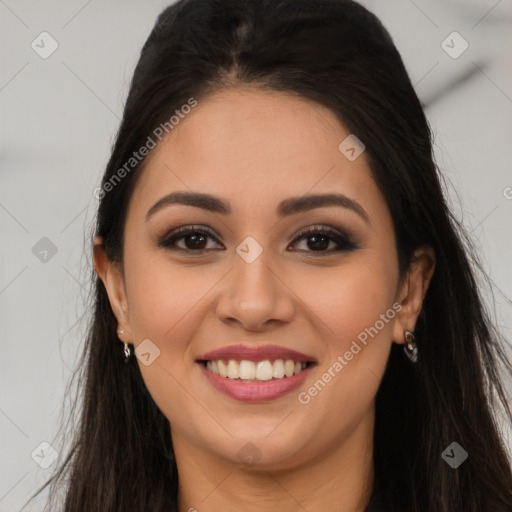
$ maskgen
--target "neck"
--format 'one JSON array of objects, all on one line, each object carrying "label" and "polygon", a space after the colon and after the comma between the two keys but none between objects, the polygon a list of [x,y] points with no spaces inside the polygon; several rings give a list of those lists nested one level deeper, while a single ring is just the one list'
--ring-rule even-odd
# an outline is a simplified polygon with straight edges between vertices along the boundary
[{"label": "neck", "polygon": [[282,512],[295,512],[302,509],[311,512],[330,510],[339,510],[345,512],[363,512],[369,500],[373,483],[373,443],[374,411],[373,407],[357,426],[341,440],[336,439],[314,457],[283,469],[261,469],[256,465],[247,467],[205,451],[189,443],[179,433],[173,432],[173,442],[179,476],[178,512],[205,512],[230,511],[259,512],[278,509]]}]

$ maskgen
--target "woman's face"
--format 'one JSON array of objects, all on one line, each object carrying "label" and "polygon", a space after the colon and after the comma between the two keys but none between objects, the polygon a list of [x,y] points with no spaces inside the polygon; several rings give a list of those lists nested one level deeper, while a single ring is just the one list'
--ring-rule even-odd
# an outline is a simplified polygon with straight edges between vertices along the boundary
[{"label": "woman's face", "polygon": [[[105,282],[124,340],[134,343],[142,376],[152,397],[170,422],[175,450],[185,446],[218,458],[276,468],[292,467],[337,450],[355,435],[371,440],[374,415],[374,399],[384,372],[393,339],[402,343],[404,328],[413,329],[397,301],[402,301],[393,226],[385,200],[372,178],[366,155],[352,138],[340,145],[350,134],[329,109],[289,94],[255,90],[225,90],[201,100],[150,154],[131,199],[125,227],[124,280],[113,272]],[[178,192],[177,200],[159,201]],[[178,227],[192,231],[175,235]]]}]

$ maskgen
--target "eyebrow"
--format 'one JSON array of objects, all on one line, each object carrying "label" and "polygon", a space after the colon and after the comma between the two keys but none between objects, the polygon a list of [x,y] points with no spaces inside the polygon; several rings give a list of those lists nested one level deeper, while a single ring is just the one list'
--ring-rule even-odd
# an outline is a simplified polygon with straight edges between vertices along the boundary
[{"label": "eyebrow", "polygon": [[[317,208],[329,206],[336,206],[345,208],[351,210],[360,216],[365,222],[370,223],[369,216],[363,207],[356,201],[342,194],[334,193],[327,194],[318,194],[287,198],[280,203],[277,208],[278,217],[282,217],[311,210]],[[210,194],[184,191],[170,193],[163,197],[154,204],[148,211],[146,215],[146,222],[158,211],[168,206],[175,204],[187,205],[200,208],[208,211],[225,215],[230,214],[232,210],[229,203],[218,197]]]}]

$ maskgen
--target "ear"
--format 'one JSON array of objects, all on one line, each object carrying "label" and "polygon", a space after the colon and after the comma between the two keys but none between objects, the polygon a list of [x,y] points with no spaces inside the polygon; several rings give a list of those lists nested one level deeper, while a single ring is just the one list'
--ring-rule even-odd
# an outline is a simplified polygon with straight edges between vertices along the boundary
[{"label": "ear", "polygon": [[405,344],[404,330],[414,331],[417,319],[420,313],[427,290],[435,268],[435,254],[433,250],[430,246],[420,246],[414,253],[411,259],[409,267],[399,291],[398,296],[398,302],[402,305],[402,309],[397,313],[393,331],[393,339],[396,343]]},{"label": "ear", "polygon": [[102,281],[106,289],[113,312],[118,322],[117,331],[124,331],[124,334],[118,334],[119,338],[124,342],[129,342],[133,339],[128,314],[128,304],[123,275],[119,265],[109,260],[106,253],[101,237],[97,236],[94,240],[93,247],[93,259],[96,272]]}]

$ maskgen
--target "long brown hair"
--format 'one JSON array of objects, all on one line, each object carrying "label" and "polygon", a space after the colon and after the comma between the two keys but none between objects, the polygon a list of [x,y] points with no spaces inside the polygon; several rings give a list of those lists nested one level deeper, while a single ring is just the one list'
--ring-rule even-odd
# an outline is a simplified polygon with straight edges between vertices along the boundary
[{"label": "long brown hair", "polygon": [[[512,368],[503,348],[505,341],[493,326],[478,289],[481,267],[465,231],[451,213],[442,194],[441,177],[433,159],[430,128],[393,40],[376,17],[354,1],[340,0],[182,0],[163,11],[144,46],[133,77],[121,124],[102,182],[105,186],[154,130],[192,97],[199,101],[213,91],[248,84],[294,93],[329,107],[365,144],[373,175],[388,204],[394,224],[401,275],[406,271],[413,249],[426,243],[436,252],[436,268],[416,328],[420,359],[414,366],[395,343],[376,400],[376,417],[374,445],[374,489],[366,512],[379,510],[389,512],[509,512],[512,508],[512,467],[494,415],[498,409],[512,422],[500,370],[511,376]],[[155,405],[142,380],[136,361],[125,366],[114,317],[103,282],[92,272],[95,289],[91,322],[84,349],[83,365],[75,372],[80,384],[73,411],[80,410],[79,424],[70,432],[72,443],[68,456],[45,486],[51,483],[50,510],[56,510],[52,500],[58,489],[65,487],[63,508],[66,512],[177,511],[178,475],[171,442],[169,422]],[[94,234],[101,236],[109,260],[122,263],[124,230],[127,206],[143,166],[139,164],[101,197]],[[456,470],[443,461],[442,452],[455,441],[470,455]]]}]

